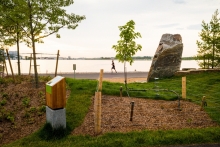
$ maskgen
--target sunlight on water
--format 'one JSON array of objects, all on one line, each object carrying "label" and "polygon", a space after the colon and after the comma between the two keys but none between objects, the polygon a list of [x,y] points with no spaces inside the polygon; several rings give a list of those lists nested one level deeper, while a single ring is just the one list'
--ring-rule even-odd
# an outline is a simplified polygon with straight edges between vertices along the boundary
[{"label": "sunlight on water", "polygon": [[[58,64],[58,68],[57,72],[60,73],[67,73],[74,72],[73,68],[73,64],[76,64],[76,68],[75,72],[99,72],[101,68],[102,69],[106,72],[110,72],[111,70],[111,60],[59,60]],[[128,72],[137,71],[145,72],[149,71],[150,66],[152,61],[150,60],[135,60],[131,67],[129,64],[130,63],[126,63],[127,70]],[[37,67],[38,73],[54,73],[55,71],[56,64],[56,60],[37,60]],[[196,61],[194,60],[183,60],[181,64],[181,69],[184,68],[199,68]],[[30,65],[30,61],[28,60],[21,60],[21,73],[29,73]],[[124,70],[124,64],[119,62],[116,60],[114,60],[117,72],[123,72]],[[12,66],[14,73],[18,73],[18,71],[17,60],[11,60]],[[8,62],[6,59],[8,72],[11,73]],[[31,73],[35,72],[34,71],[33,66],[33,62],[32,60]]]}]

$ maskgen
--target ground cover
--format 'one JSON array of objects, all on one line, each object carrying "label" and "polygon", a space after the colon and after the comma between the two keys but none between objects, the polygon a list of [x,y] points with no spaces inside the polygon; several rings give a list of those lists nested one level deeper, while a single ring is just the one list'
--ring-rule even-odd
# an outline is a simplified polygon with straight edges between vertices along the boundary
[{"label": "ground cover", "polygon": [[[86,117],[92,109],[93,96],[97,86],[97,80],[81,80],[67,79],[67,89],[72,91],[68,99],[66,108],[67,112],[67,128],[69,132],[73,131],[71,135],[64,136],[60,139],[52,138],[48,139],[48,137],[42,138],[40,134],[45,130],[41,126],[40,130],[24,138],[10,144],[6,144],[5,146],[54,146],[123,146],[141,146],[164,145],[181,144],[202,143],[219,142],[220,138],[220,127],[208,127],[205,125],[201,128],[195,128],[188,126],[189,129],[180,129],[174,128],[171,130],[169,129],[159,128],[159,130],[153,131],[152,129],[148,130],[136,131],[129,130],[124,133],[120,133],[119,128],[115,127],[116,132],[112,131],[104,131],[103,134],[96,137],[86,135],[84,136],[74,134],[74,131],[83,126],[84,122],[86,121]],[[103,82],[103,95],[110,100],[110,96],[116,99],[112,101],[104,101],[102,102],[115,104],[111,102],[125,102],[128,98],[120,99],[119,94],[119,90],[120,86],[123,86],[123,96],[126,96],[127,92],[125,90],[124,84],[118,83]],[[154,91],[150,91],[148,96],[144,97],[144,100],[148,101],[150,96],[158,101],[170,100],[168,102],[175,103],[167,106],[160,104],[157,109],[170,111],[172,109],[176,108],[178,101],[175,94],[169,100],[170,94],[164,93],[160,93],[160,98]],[[193,85],[199,87],[198,81],[194,83],[197,77],[202,82],[203,80],[214,81],[208,83],[210,88],[212,85],[219,86],[215,81],[210,79],[216,79],[220,78],[219,75],[214,74],[204,75],[205,74],[194,77],[188,77]],[[181,83],[181,77],[176,77],[169,79],[161,79],[166,83],[165,87],[169,89],[174,89],[179,92],[181,88],[180,80]],[[128,84],[129,88],[138,89],[150,89],[155,86],[154,82],[146,84],[142,83],[136,83]],[[202,112],[202,116],[208,116],[204,112],[208,112],[208,107],[203,111],[199,111],[199,105],[195,105],[196,103],[195,98],[190,96],[190,97],[186,103],[192,103],[192,107],[189,108],[197,113]],[[189,124],[195,124],[193,119],[189,119],[185,121]],[[218,107],[213,107],[216,109],[212,112],[219,116]],[[135,93],[132,94],[138,96],[146,94],[141,92]],[[203,95],[202,91],[197,90],[196,95]],[[214,115],[213,119],[216,125],[218,119]],[[217,98],[215,98],[213,104],[218,103]],[[14,131],[15,135],[21,132]],[[211,95],[213,92],[216,96],[216,92],[212,91]],[[3,121],[8,120],[5,117]],[[209,117],[212,113],[208,113]],[[219,88],[212,88],[215,90]],[[117,109],[113,107],[112,110]],[[113,130],[115,128],[109,127]],[[160,83],[164,85],[164,82]],[[202,120],[202,117],[198,118]],[[203,118],[211,120],[205,117]],[[5,104],[2,108],[6,106]],[[22,126],[26,127],[27,125]]]}]

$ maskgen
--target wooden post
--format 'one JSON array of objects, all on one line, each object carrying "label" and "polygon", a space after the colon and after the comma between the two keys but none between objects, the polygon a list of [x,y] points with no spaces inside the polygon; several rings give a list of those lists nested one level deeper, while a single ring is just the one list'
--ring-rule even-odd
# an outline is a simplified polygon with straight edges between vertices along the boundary
[{"label": "wooden post", "polygon": [[122,98],[122,86],[120,86],[120,98]]},{"label": "wooden post", "polygon": [[32,57],[32,53],[30,57],[30,62],[29,71],[29,75],[31,75],[31,68],[32,64],[31,66]]},{"label": "wooden post", "polygon": [[10,59],[7,48],[6,51],[9,63],[11,71],[13,78],[13,79],[15,83],[15,79],[12,67]]},{"label": "wooden post", "polygon": [[201,105],[201,109],[199,110],[204,110],[204,107],[207,106],[206,98],[207,97],[203,96]]},{"label": "wooden post", "polygon": [[6,71],[8,77],[8,72],[6,63],[4,54],[3,57],[3,59]]},{"label": "wooden post", "polygon": [[134,106],[134,102],[129,103],[131,104],[131,110],[130,117],[130,121],[134,120],[133,119],[133,114]]},{"label": "wooden post", "polygon": [[55,74],[55,78],[57,75],[57,71],[58,63],[59,55],[59,51],[58,49],[57,56],[56,65]]},{"label": "wooden post", "polygon": [[96,136],[97,135],[101,133],[101,92],[95,92],[94,107],[94,113],[95,111],[94,116],[95,131]]},{"label": "wooden post", "polygon": [[182,98],[185,99],[186,99],[186,77],[182,77]]},{"label": "wooden post", "polygon": [[99,84],[98,91],[102,91],[102,87],[103,73],[103,69],[101,69],[100,72],[99,80]]}]

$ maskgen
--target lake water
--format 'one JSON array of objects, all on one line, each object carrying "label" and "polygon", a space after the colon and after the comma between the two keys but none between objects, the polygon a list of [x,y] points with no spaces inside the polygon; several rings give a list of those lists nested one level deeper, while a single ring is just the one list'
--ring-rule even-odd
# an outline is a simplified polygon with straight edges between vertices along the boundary
[{"label": "lake water", "polygon": [[[58,68],[57,72],[60,73],[67,73],[74,72],[73,68],[73,64],[76,64],[76,68],[75,72],[99,72],[101,68],[102,69],[106,72],[111,72],[111,60],[59,60],[58,63]],[[137,71],[144,72],[148,72],[151,65],[152,60],[135,60],[131,67],[129,64],[130,63],[126,63],[127,70],[128,72]],[[55,71],[56,64],[56,60],[37,60],[37,65],[38,73],[54,73]],[[184,68],[200,68],[195,60],[183,60],[181,64],[181,69]],[[29,73],[30,61],[28,60],[21,60],[21,73]],[[123,72],[124,70],[124,64],[119,62],[116,60],[114,60],[117,72]],[[11,60],[12,67],[15,74],[19,72],[18,71],[17,60]],[[6,60],[8,72],[11,73],[9,64],[8,60]],[[33,61],[32,60],[32,65],[31,72],[34,73],[33,65]]]}]

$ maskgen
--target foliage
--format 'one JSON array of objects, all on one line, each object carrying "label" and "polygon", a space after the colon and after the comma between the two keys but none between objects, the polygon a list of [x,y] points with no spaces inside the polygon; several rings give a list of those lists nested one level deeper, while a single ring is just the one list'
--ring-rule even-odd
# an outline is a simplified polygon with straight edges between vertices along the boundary
[{"label": "foliage", "polygon": [[205,23],[205,21],[202,21],[202,26],[203,28],[199,34],[201,41],[198,41],[197,39],[198,52],[197,59],[199,63],[199,66],[203,68],[213,68],[220,64],[220,18],[218,18],[218,8],[214,13],[210,22],[211,23]]},{"label": "foliage", "polygon": [[118,59],[120,63],[121,62],[129,62],[130,64],[130,66],[133,62],[133,60],[132,56],[134,56],[137,51],[142,49],[142,46],[138,44],[134,41],[135,39],[140,37],[141,39],[141,34],[138,32],[136,32],[134,31],[135,27],[135,22],[132,20],[131,20],[128,22],[123,26],[119,26],[119,29],[121,32],[119,36],[120,36],[120,40],[116,43],[118,43],[117,45],[113,45],[112,47],[116,52],[116,59]]},{"label": "foliage", "polygon": [[28,107],[30,104],[30,98],[26,97],[22,99],[22,104],[26,107]]},{"label": "foliage", "polygon": [[[60,34],[58,34],[59,30],[63,28],[71,29],[75,29],[81,21],[85,19],[85,16],[76,15],[72,13],[68,14],[64,8],[69,6],[73,4],[73,0],[37,0],[39,1],[33,0],[11,0],[10,2],[6,0],[1,0],[4,1],[0,4],[1,12],[5,9],[7,13],[1,13],[0,20],[3,24],[0,23],[0,30],[3,28],[7,28],[7,26],[16,26],[15,33],[22,34],[22,40],[26,43],[28,47],[31,47],[33,51],[34,68],[36,87],[38,87],[38,75],[36,61],[36,54],[35,43],[43,43],[42,39],[56,33],[56,38],[60,38]],[[5,31],[0,31],[0,37],[10,36],[11,34],[7,34],[1,33]],[[11,20],[10,22],[6,20]],[[22,31],[22,33],[19,32]]]}]

